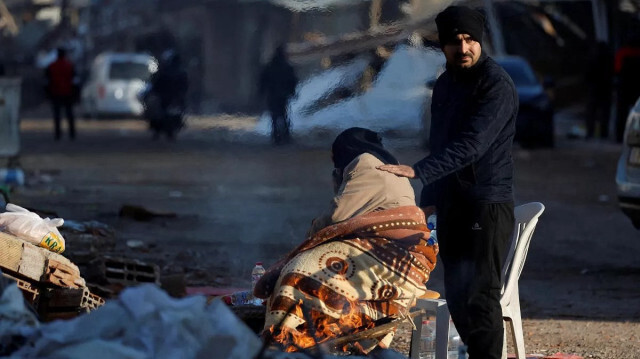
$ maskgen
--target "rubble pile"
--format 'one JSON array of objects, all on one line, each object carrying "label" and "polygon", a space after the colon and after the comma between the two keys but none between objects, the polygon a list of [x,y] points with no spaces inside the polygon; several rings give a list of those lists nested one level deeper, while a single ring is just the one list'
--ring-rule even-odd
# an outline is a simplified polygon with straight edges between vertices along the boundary
[{"label": "rubble pile", "polygon": [[0,269],[5,277],[15,281],[24,294],[24,298],[31,304],[43,321],[48,321],[56,319],[66,319],[74,317],[81,313],[91,311],[104,304],[104,299],[92,293],[87,286],[85,279],[81,276],[79,268],[72,262],[62,255],[34,245],[8,233],[0,232],[0,245],[3,249],[0,253]]},{"label": "rubble pile", "polygon": [[[64,255],[31,243],[11,233],[0,232],[0,305],[0,357],[17,358],[129,358],[133,359],[154,358],[288,359],[337,358],[330,347],[319,344],[314,348],[295,353],[285,353],[267,341],[263,342],[257,335],[264,325],[264,306],[243,303],[227,303],[219,291],[205,295],[187,295],[183,275],[161,277],[158,265],[117,255],[115,250],[115,233],[107,226],[95,221],[83,223],[69,221],[61,230],[69,245]],[[405,357],[390,350],[379,350],[366,358],[393,359]]]},{"label": "rubble pile", "polygon": [[[89,314],[69,320],[40,324],[26,307],[15,285],[8,285],[0,294],[0,356],[11,358],[83,358],[90,357],[94,359],[120,358],[135,359],[157,358],[234,359],[299,359],[338,358],[319,351],[296,353],[285,353],[275,350],[266,350],[257,335],[243,323],[223,301],[218,298],[207,304],[207,297],[200,295],[177,299],[169,296],[154,284],[145,284],[125,289],[117,299],[110,300],[104,305]],[[388,350],[381,350],[367,358],[398,359],[405,357],[396,352]]]}]

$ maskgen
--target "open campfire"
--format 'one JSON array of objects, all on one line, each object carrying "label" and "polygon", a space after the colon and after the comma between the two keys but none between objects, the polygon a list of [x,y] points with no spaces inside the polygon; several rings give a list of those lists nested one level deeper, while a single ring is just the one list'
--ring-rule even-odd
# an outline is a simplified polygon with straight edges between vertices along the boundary
[{"label": "open campfire", "polygon": [[376,320],[370,318],[358,310],[358,306],[351,303],[344,306],[343,314],[337,318],[332,318],[309,308],[301,300],[291,306],[289,312],[306,319],[306,323],[302,324],[294,329],[280,325],[272,325],[262,334],[265,346],[277,347],[280,351],[289,352],[308,351],[317,349],[334,354],[339,353],[360,355],[365,354],[379,344],[379,339],[394,332],[400,322],[411,318],[419,312],[404,316],[391,316]]}]

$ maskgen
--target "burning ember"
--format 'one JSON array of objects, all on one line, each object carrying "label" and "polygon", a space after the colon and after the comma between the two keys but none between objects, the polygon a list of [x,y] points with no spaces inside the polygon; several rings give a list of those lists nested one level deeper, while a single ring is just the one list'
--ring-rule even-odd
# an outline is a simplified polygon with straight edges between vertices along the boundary
[{"label": "burning ember", "polygon": [[[343,307],[344,314],[337,318],[330,317],[323,313],[311,309],[305,308],[302,300],[293,306],[289,312],[301,318],[307,318],[307,322],[294,329],[282,326],[272,325],[269,329],[267,335],[271,341],[282,346],[284,352],[293,352],[313,347],[336,338],[354,334],[375,327],[375,321],[357,310],[358,306],[354,303],[348,303]],[[344,352],[348,351],[366,353],[366,351],[358,342],[343,345],[337,349]]]}]

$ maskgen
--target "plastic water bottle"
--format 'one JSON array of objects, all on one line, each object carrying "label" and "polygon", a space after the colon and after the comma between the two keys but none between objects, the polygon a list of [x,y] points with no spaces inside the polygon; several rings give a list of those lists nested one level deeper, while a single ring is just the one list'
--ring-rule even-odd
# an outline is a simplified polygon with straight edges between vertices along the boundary
[{"label": "plastic water bottle", "polygon": [[262,262],[256,262],[251,274],[251,289],[250,293],[251,297],[251,303],[259,305],[262,304],[262,300],[253,297],[253,294],[256,284],[265,273],[265,269],[262,264]]},{"label": "plastic water bottle", "polygon": [[427,226],[430,231],[430,237],[428,241],[428,245],[433,245],[438,242],[437,241],[437,230],[436,228],[437,218],[435,214],[433,214],[428,217],[427,224]]},{"label": "plastic water bottle", "polygon": [[252,297],[248,291],[238,291],[240,292],[235,292],[229,295],[229,304],[230,304],[234,306],[238,306],[245,305],[250,303]]},{"label": "plastic water bottle", "polygon": [[436,320],[423,320],[422,323],[420,342],[419,357],[421,359],[435,359],[435,344],[436,324]]},{"label": "plastic water bottle", "polygon": [[19,168],[0,168],[0,184],[17,185],[24,185],[24,172]]},{"label": "plastic water bottle", "polygon": [[466,351],[466,347],[462,341],[458,332],[452,320],[450,320],[448,346],[448,350],[447,359],[466,359],[468,356]]}]

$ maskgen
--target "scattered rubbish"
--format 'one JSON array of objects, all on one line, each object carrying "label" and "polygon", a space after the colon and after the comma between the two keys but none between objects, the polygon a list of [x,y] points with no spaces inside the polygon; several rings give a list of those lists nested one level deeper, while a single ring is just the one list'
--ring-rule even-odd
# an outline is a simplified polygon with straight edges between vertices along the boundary
[{"label": "scattered rubbish", "polygon": [[73,249],[72,251],[67,251],[66,254],[74,263],[81,267],[86,266],[91,260],[112,250],[116,247],[116,234],[114,229],[103,223],[96,221],[81,222],[70,220],[66,220],[60,229],[69,247]]},{"label": "scattered rubbish", "polygon": [[[78,358],[82,357],[103,358],[123,357],[130,358],[215,358],[241,359],[252,358],[259,352],[262,345],[261,341],[245,324],[241,322],[225,304],[218,300],[207,305],[205,297],[199,296],[174,299],[154,285],[146,284],[138,287],[125,289],[117,299],[112,300],[88,316],[82,316],[66,321],[58,321],[45,324],[37,328],[29,328],[25,340],[26,344],[11,353],[12,357],[65,358]],[[14,331],[22,328],[14,326]]]},{"label": "scattered rubbish", "polygon": [[144,242],[140,240],[129,240],[125,242],[127,246],[128,247],[132,249],[138,249],[145,248],[146,246]]},{"label": "scattered rubbish", "polygon": [[181,198],[183,195],[184,194],[180,191],[170,191],[169,193],[169,197],[172,198]]},{"label": "scattered rubbish", "polygon": [[70,220],[65,220],[62,229],[68,229],[75,232],[80,233],[89,233],[94,235],[107,236],[113,236],[114,232],[112,228],[105,224],[95,220],[89,221],[81,222]]},{"label": "scattered rubbish", "polygon": [[34,245],[22,239],[7,233],[0,232],[0,246],[3,250],[0,256],[0,268],[2,276],[15,282],[23,294],[23,298],[31,305],[43,321],[66,318],[72,318],[82,313],[90,311],[104,304],[104,299],[92,293],[86,285],[86,281],[80,274],[79,268],[65,257],[59,254]]},{"label": "scattered rubbish", "polygon": [[53,177],[51,174],[47,173],[42,173],[39,171],[33,171],[35,172],[29,174],[28,178],[25,183],[29,186],[33,186],[44,185],[53,183]]},{"label": "scattered rubbish", "polygon": [[571,126],[567,132],[566,137],[570,139],[582,139],[586,137],[586,129],[584,126],[574,125],[572,126]]},{"label": "scattered rubbish", "polygon": [[231,293],[233,294],[223,296],[223,301],[227,304],[237,306],[250,304],[254,304],[251,302],[252,296],[250,291],[242,291]]},{"label": "scattered rubbish", "polygon": [[47,260],[45,273],[43,277],[42,282],[56,285],[57,286],[72,288],[76,288],[84,287],[86,284],[80,275],[78,269],[66,264],[51,258]]},{"label": "scattered rubbish", "polygon": [[51,271],[49,266],[56,262],[66,265],[65,270],[70,271],[78,276],[80,272],[76,265],[63,256],[59,254],[34,245],[10,234],[0,232],[0,248],[2,248],[2,254],[0,257],[0,267],[4,270],[24,277],[28,280],[39,282],[42,278],[46,278],[47,271]]},{"label": "scattered rubbish", "polygon": [[4,230],[31,243],[48,249],[54,252],[62,253],[65,248],[65,243],[64,239],[57,228],[61,226],[65,221],[61,218],[42,218],[35,213],[14,204],[10,203],[6,205],[6,212],[0,214],[0,227]]},{"label": "scattered rubbish", "polygon": [[124,286],[129,286],[147,283],[152,283],[160,285],[159,267],[154,264],[150,264],[134,259],[110,256],[104,256],[91,261],[87,270],[87,277],[92,282],[110,284],[120,284]]},{"label": "scattered rubbish", "polygon": [[126,217],[131,218],[138,221],[149,221],[155,218],[159,217],[166,218],[174,218],[178,216],[174,213],[168,212],[160,212],[152,211],[140,206],[124,204],[121,208],[119,212],[119,217]]},{"label": "scattered rubbish", "polygon": [[4,357],[14,351],[18,349],[21,342],[19,339],[32,334],[40,324],[35,313],[26,305],[21,289],[17,286],[5,282],[3,277],[0,271],[0,357]]},{"label": "scattered rubbish", "polygon": [[19,168],[0,168],[0,183],[10,185],[22,186],[25,182],[25,178],[23,170]]},{"label": "scattered rubbish", "polygon": [[81,313],[86,313],[96,309],[105,304],[104,299],[91,293],[88,288],[61,288],[55,287],[53,288],[43,288],[38,303],[38,312],[42,320],[46,322],[59,319],[69,319],[77,317]]},{"label": "scattered rubbish", "polygon": [[187,295],[187,290],[185,278],[184,274],[179,273],[181,274],[164,275],[160,278],[161,288],[165,291],[171,296],[177,298],[181,298]]},{"label": "scattered rubbish", "polygon": [[49,183],[53,182],[53,177],[47,174],[43,174],[39,176],[38,180],[43,183]]}]

